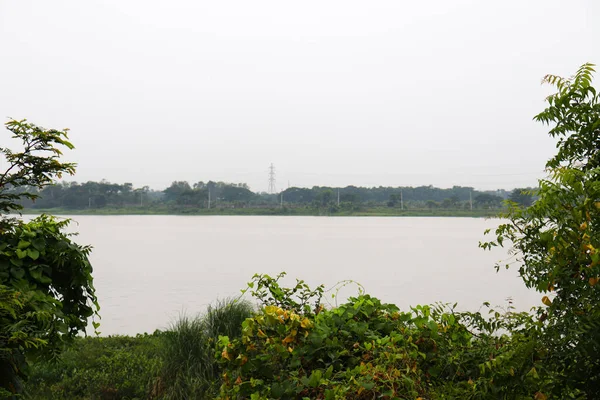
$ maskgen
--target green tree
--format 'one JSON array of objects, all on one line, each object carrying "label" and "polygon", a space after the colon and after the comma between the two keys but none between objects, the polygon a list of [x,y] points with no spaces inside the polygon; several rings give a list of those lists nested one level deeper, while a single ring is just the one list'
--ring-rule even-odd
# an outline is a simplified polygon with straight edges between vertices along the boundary
[{"label": "green tree", "polygon": [[593,66],[585,63],[574,77],[567,79],[549,75],[543,80],[557,87],[558,92],[548,97],[548,107],[535,117],[536,121],[554,125],[549,135],[559,137],[558,152],[547,164],[550,179],[540,181],[537,201],[527,208],[511,205],[505,217],[510,221],[497,227],[495,241],[480,244],[486,249],[508,242],[512,243],[519,267],[519,272],[526,285],[544,294],[538,312],[543,335],[542,339],[547,349],[543,365],[555,372],[550,383],[550,392],[557,398],[566,398],[565,391],[582,392],[589,398],[600,398],[600,288],[598,284],[600,276],[600,172],[599,163],[600,111],[597,91],[591,86]]},{"label": "green tree", "polygon": [[62,163],[59,159],[61,152],[60,147],[74,148],[68,139],[66,130],[47,130],[27,122],[11,120],[5,125],[22,144],[22,151],[15,152],[7,148],[0,148],[6,168],[0,175],[0,388],[11,393],[19,393],[22,379],[26,377],[27,363],[31,358],[56,356],[65,342],[69,341],[86,328],[89,318],[97,315],[98,305],[92,278],[92,268],[88,259],[90,247],[79,245],[71,241],[70,235],[63,232],[70,220],[59,221],[50,216],[43,215],[27,223],[6,215],[11,211],[19,211],[22,207],[19,202],[23,199],[35,200],[38,196],[34,189],[42,189],[64,173],[73,174],[76,166],[71,163]]},{"label": "green tree", "polygon": [[8,148],[0,147],[0,154],[4,157],[5,167],[4,172],[0,173],[0,215],[21,210],[20,200],[25,199],[35,200],[40,196],[31,189],[40,189],[52,183],[54,178],[61,178],[63,173],[73,174],[75,170],[75,163],[63,163],[59,161],[62,152],[58,145],[71,149],[74,147],[67,139],[67,130],[47,130],[22,120],[10,120],[4,125],[12,134],[13,138],[22,141],[23,147],[22,151],[14,152]]},{"label": "green tree", "polygon": [[523,188],[516,188],[510,193],[509,200],[523,207],[530,207],[533,202],[533,192],[531,189]]},{"label": "green tree", "polygon": [[487,208],[498,207],[502,204],[502,200],[503,199],[498,196],[493,195],[485,193],[483,193],[476,196],[475,195],[474,201],[477,206]]},{"label": "green tree", "polygon": [[333,200],[334,196],[334,193],[332,189],[327,188],[320,191],[318,195],[316,196],[316,200],[320,205],[325,206],[329,205]]}]

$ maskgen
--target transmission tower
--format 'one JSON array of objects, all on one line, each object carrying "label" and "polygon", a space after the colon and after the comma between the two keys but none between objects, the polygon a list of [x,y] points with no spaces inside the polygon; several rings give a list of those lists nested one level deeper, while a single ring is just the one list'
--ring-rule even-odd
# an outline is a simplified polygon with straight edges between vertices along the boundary
[{"label": "transmission tower", "polygon": [[270,194],[274,194],[276,192],[275,181],[276,183],[275,172],[275,168],[272,162],[269,168],[269,187],[268,191]]}]

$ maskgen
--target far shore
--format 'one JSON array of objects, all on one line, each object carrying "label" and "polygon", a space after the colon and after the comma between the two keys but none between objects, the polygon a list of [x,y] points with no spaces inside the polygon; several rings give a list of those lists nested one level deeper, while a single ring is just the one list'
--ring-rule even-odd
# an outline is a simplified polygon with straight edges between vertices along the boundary
[{"label": "far shore", "polygon": [[20,212],[25,215],[49,214],[54,215],[96,215],[100,216],[123,215],[163,215],[186,216],[315,216],[346,217],[350,216],[363,217],[453,217],[486,218],[498,216],[501,210],[487,210],[483,209],[467,210],[437,209],[405,209],[386,207],[363,208],[355,210],[340,209],[335,211],[311,208],[230,208],[177,208],[127,207],[119,208],[107,207],[92,209],[67,209],[63,208],[41,209],[26,208]]}]

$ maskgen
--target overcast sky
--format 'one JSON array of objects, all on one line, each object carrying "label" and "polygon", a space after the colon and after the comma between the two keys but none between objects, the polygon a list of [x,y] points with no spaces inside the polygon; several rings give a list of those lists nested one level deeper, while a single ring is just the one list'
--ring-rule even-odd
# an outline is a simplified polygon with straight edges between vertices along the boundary
[{"label": "overcast sky", "polygon": [[[531,120],[544,106],[544,98],[550,89],[539,84],[546,72],[570,76],[584,62],[600,63],[600,2],[593,0],[409,1],[200,1],[196,0],[142,1],[111,0],[93,1],[0,0],[0,116],[22,119],[50,128],[69,128],[76,148],[67,158],[79,164],[75,181],[106,180],[162,189],[174,180],[247,182],[253,190],[267,190],[268,164],[276,165],[277,187],[326,185],[343,186],[465,185],[483,189],[510,188],[535,184],[555,147],[545,128]],[[0,145],[7,142],[8,134],[1,134]]]}]

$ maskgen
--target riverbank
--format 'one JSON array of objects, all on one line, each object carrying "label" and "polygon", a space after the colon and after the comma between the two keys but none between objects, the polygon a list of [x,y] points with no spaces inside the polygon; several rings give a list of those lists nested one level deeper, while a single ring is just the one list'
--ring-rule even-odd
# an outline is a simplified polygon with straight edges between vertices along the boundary
[{"label": "riverbank", "polygon": [[[484,329],[485,323],[480,313],[457,313],[452,307],[420,306],[404,311],[364,293],[333,309],[318,308],[316,313],[293,298],[282,294],[285,309],[277,305],[278,301],[262,297],[262,307],[257,309],[244,302],[222,302],[199,317],[181,318],[167,330],[133,336],[89,337],[75,339],[57,361],[33,362],[25,389],[25,398],[40,400],[59,399],[170,399],[287,398],[291,399],[320,398],[327,399],[364,398],[489,398],[490,391],[501,397],[546,399],[537,395],[542,384],[552,383],[555,373],[552,365],[542,364],[535,355],[542,343],[518,330],[510,332],[512,313],[490,317],[493,328]],[[300,284],[296,286],[307,305],[320,296]],[[258,289],[282,289],[266,275],[256,282]],[[532,316],[521,314],[519,319],[531,321]],[[469,329],[477,329],[481,332],[475,336]],[[498,336],[496,329],[510,333]]]},{"label": "riverbank", "polygon": [[278,215],[285,216],[346,216],[393,217],[463,217],[484,218],[497,216],[501,210],[486,210],[482,209],[470,210],[436,209],[403,209],[388,207],[375,207],[355,209],[320,209],[304,207],[292,208],[283,207],[269,208],[178,208],[146,207],[125,207],[119,208],[105,207],[107,208],[75,209],[58,208],[44,209],[23,209],[21,214],[36,215],[44,213],[55,215],[178,215],[236,216],[274,216]]}]

